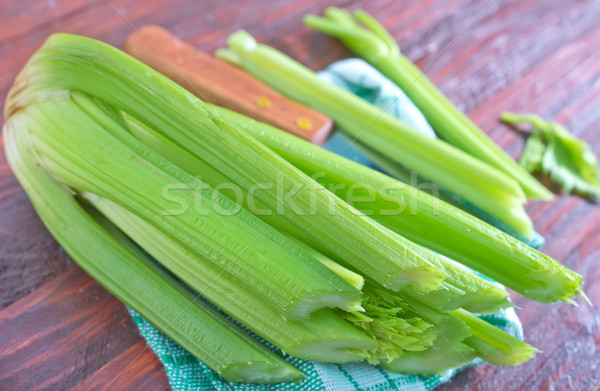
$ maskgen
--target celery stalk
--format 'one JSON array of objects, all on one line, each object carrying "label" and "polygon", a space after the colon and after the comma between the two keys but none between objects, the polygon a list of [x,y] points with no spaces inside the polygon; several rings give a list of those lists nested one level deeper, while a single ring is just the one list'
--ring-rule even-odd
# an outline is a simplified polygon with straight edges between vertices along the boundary
[{"label": "celery stalk", "polygon": [[[309,175],[313,176],[325,187],[331,189],[339,196],[350,201],[348,189],[353,188],[365,189],[376,195],[369,201],[354,202],[354,207],[367,213],[394,231],[418,244],[437,252],[478,271],[526,297],[542,302],[571,301],[574,295],[581,294],[582,277],[551,258],[482,221],[426,193],[369,168],[356,163],[266,124],[249,121],[242,115],[228,112],[230,123],[251,135]],[[221,111],[227,110],[214,106]]]},{"label": "celery stalk", "polygon": [[463,310],[452,311],[452,315],[464,321],[468,326],[472,336],[465,339],[464,343],[477,351],[479,357],[494,365],[503,366],[511,366],[518,365],[532,358],[539,350],[516,338],[498,329],[481,319]]},{"label": "celery stalk", "polygon": [[517,182],[499,170],[438,139],[432,139],[416,131],[401,121],[383,112],[378,108],[349,92],[320,80],[314,72],[275,49],[259,44],[246,32],[240,31],[231,35],[228,41],[229,48],[217,50],[217,55],[244,69],[267,84],[293,99],[319,110],[332,117],[340,128],[382,154],[421,174],[441,187],[459,196],[525,235],[531,235],[533,231],[532,224],[522,207],[526,199]]},{"label": "celery stalk", "polygon": [[[411,250],[421,258],[425,260],[448,276],[439,289],[433,290],[426,293],[416,292],[409,287],[400,290],[430,306],[444,312],[463,307],[475,312],[488,313],[510,306],[507,292],[501,288],[470,273],[419,246],[411,245]],[[195,156],[169,142],[147,127],[125,114],[124,118],[130,130],[147,145],[158,151],[164,156],[169,156],[170,160],[192,174],[202,174],[204,179],[211,178],[209,184],[219,183],[214,178],[219,176],[219,173],[213,173],[201,160],[201,156]],[[283,231],[296,236],[297,240],[311,242],[301,232],[299,236],[291,222],[284,220],[275,222],[271,219],[265,219],[266,222]],[[229,119],[241,128],[249,119],[216,106],[212,108]],[[319,252],[307,246],[303,249],[319,260]],[[264,215],[258,214],[256,215],[264,219]],[[252,128],[260,129],[260,126]]]},{"label": "celery stalk", "polygon": [[363,58],[400,87],[421,111],[438,134],[451,144],[491,165],[517,181],[529,198],[548,199],[553,197],[552,193],[547,189],[510,157],[453,104],[408,58],[401,54],[397,44],[381,24],[370,15],[360,10],[356,10],[353,17],[348,11],[333,7],[326,10],[323,18],[309,14],[305,19],[305,24],[315,29],[338,38],[355,53]]},{"label": "celery stalk", "polygon": [[[364,342],[360,348],[348,348],[349,353],[339,353],[329,351],[326,342],[308,357],[305,348],[309,344],[304,341],[300,346],[303,350],[298,352],[295,340],[274,332],[281,327],[289,327],[290,321],[283,325],[276,319],[272,319],[262,310],[260,323],[253,317],[235,308],[236,304],[220,298],[224,292],[214,293],[211,288],[204,289],[201,293],[211,300],[214,296],[219,302],[222,309],[237,314],[242,314],[238,319],[262,337],[291,354],[299,357],[330,361],[337,353],[336,360],[341,362],[347,354],[355,360],[366,358],[371,364],[397,357],[405,352],[422,350],[431,345],[435,337],[430,325],[398,298],[371,286],[365,294],[365,308],[354,312],[337,311],[338,315],[372,338],[377,344],[366,350]],[[169,257],[174,260],[193,256],[184,249],[170,242],[159,232],[150,227],[143,221],[112,202],[92,194],[85,194],[85,198],[161,262],[168,262]],[[316,251],[311,249],[311,255],[318,259],[326,261],[333,269],[344,271],[340,274],[350,281],[356,281],[355,275]],[[193,270],[183,275],[186,282],[193,282],[197,277]],[[255,309],[258,304],[246,301],[245,305]],[[264,321],[273,325],[265,328]]]},{"label": "celery stalk", "polygon": [[261,344],[247,335],[244,331],[203,302],[192,297],[185,291],[167,274],[152,266],[151,262],[140,252],[133,252],[127,248],[133,247],[127,239],[110,228],[108,223],[100,217],[90,214],[79,205],[69,190],[51,178],[40,166],[27,135],[27,130],[23,115],[15,115],[7,122],[4,132],[6,153],[10,164],[48,230],[83,269],[120,300],[134,309],[150,322],[228,381],[265,384],[301,380],[302,373]]},{"label": "celery stalk", "polygon": [[[327,249],[327,255],[335,254],[358,270],[393,290],[408,284],[421,291],[437,289],[444,278],[444,274],[413,253],[410,242],[384,231],[379,224],[363,216],[347,204],[325,191],[315,182],[258,142],[228,125],[227,118],[221,118],[208,106],[179,86],[133,58],[105,44],[81,37],[58,34],[51,37],[34,56],[16,81],[21,87],[15,88],[7,104],[7,114],[42,96],[64,89],[74,89],[88,93],[118,110],[127,113],[179,147],[201,157],[205,164],[245,191],[255,190],[255,197],[310,237],[312,245]],[[270,188],[256,192],[256,184],[268,184]]]},{"label": "celery stalk", "polygon": [[521,234],[506,224],[496,219],[491,215],[468,203],[462,198],[441,189],[437,189],[430,183],[420,176],[415,172],[411,172],[401,165],[394,161],[366,146],[356,141],[355,147],[360,150],[378,167],[384,172],[392,177],[428,193],[441,200],[466,212],[488,223],[527,244],[535,237]]},{"label": "celery stalk", "polygon": [[[361,293],[314,259],[300,250],[280,234],[220,194],[211,189],[149,150],[95,106],[92,100],[80,93],[71,92],[71,99],[38,102],[27,107],[29,131],[35,148],[45,168],[65,184],[81,191],[89,191],[111,199],[194,249],[197,254],[197,266],[201,272],[210,265],[216,266],[213,277],[215,284],[226,284],[223,273],[227,273],[231,285],[238,287],[239,295],[250,294],[258,296],[289,318],[300,319],[321,308],[338,306],[350,310],[360,306]],[[189,208],[174,211],[165,194],[165,190],[174,185],[180,190],[180,198]],[[198,291],[203,286],[191,286]]]}]

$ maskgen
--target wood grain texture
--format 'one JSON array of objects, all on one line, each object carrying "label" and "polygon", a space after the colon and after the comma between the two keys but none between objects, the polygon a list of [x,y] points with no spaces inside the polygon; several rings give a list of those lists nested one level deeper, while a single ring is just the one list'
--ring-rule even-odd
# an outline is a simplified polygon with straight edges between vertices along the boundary
[{"label": "wood grain texture", "polygon": [[[374,14],[390,30],[408,56],[415,61],[437,85],[514,158],[519,155],[524,143],[523,136],[496,122],[502,110],[535,112],[563,123],[578,136],[590,143],[595,153],[600,155],[600,27],[600,2],[592,0],[505,0],[501,1],[453,0],[337,0],[214,1],[154,0],[93,1],[59,0],[18,3],[0,7],[3,24],[0,34],[0,104],[16,74],[49,34],[60,31],[95,37],[120,48],[135,26],[158,24],[208,53],[223,45],[228,34],[241,28],[317,70],[351,54],[338,42],[301,26],[306,13],[321,13],[328,4],[364,9]],[[102,389],[125,368],[131,357],[144,352],[109,388],[116,389],[166,389],[163,369],[145,348],[121,304],[76,268],[43,227],[0,153],[0,309],[0,350],[0,389],[65,389],[80,384],[80,389]],[[600,381],[600,206],[572,196],[558,196],[553,202],[532,202],[527,208],[537,229],[549,240],[544,251],[585,276],[585,290],[595,306],[542,305],[513,295],[525,328],[526,339],[545,353],[519,367],[496,368],[486,365],[464,371],[441,390],[598,390]]]},{"label": "wood grain texture", "polygon": [[[7,307],[0,314],[0,390],[56,390],[67,389],[79,383],[134,344],[142,340],[126,310],[120,303],[79,268],[73,267],[63,274]],[[113,377],[104,379],[108,382]]]},{"label": "wood grain texture", "polygon": [[134,391],[138,390],[142,391],[153,390],[170,390],[169,385],[164,371],[160,362],[150,348],[146,345],[145,341],[140,341],[116,357],[86,379],[73,388],[73,391],[90,391],[110,389]]}]

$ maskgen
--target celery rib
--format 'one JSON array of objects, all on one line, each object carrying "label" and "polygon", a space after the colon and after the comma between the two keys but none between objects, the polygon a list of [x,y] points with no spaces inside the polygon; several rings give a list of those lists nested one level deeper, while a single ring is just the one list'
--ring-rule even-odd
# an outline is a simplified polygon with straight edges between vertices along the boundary
[{"label": "celery rib", "polygon": [[[358,209],[371,211],[371,216],[392,230],[422,246],[444,255],[489,277],[526,297],[540,302],[571,301],[573,296],[581,294],[582,277],[546,255],[528,246],[511,236],[443,201],[386,175],[342,157],[271,126],[250,120],[239,114],[228,112],[230,122],[257,139],[309,175],[313,176],[325,187],[333,190],[342,198],[346,197],[346,189],[358,186],[369,189],[377,196],[372,202],[358,202],[353,205]],[[214,106],[218,110],[227,110]]]},{"label": "celery rib", "polygon": [[501,171],[453,146],[439,139],[432,139],[416,131],[404,123],[351,93],[321,80],[309,69],[273,48],[257,43],[247,32],[240,31],[231,35],[228,41],[229,48],[218,51],[217,56],[229,53],[225,59],[242,68],[272,87],[291,98],[325,113],[334,119],[340,128],[372,148],[459,196],[525,235],[531,235],[533,231],[532,223],[524,211],[525,195],[516,181]]},{"label": "celery rib", "polygon": [[516,338],[498,329],[490,324],[463,310],[457,310],[450,313],[455,317],[465,322],[469,328],[472,336],[465,339],[464,343],[477,351],[478,355],[486,361],[494,365],[503,366],[511,366],[518,365],[534,357],[539,350]]},{"label": "celery rib", "polygon": [[528,196],[532,198],[549,199],[553,197],[552,193],[534,178],[496,144],[464,114],[406,57],[402,55],[396,42],[380,23],[364,11],[358,10],[352,15],[346,11],[333,7],[326,10],[323,18],[312,15],[305,17],[305,24],[323,33],[337,37],[354,52],[375,67],[383,74],[399,86],[421,111],[437,133],[451,144],[491,165],[517,181]]},{"label": "celery rib", "polygon": [[248,335],[237,326],[200,300],[194,300],[169,276],[152,267],[150,261],[140,252],[132,252],[129,248],[133,247],[123,235],[105,227],[109,224],[98,216],[91,215],[79,205],[70,192],[51,178],[37,163],[29,141],[25,121],[13,115],[7,123],[4,132],[6,153],[10,164],[48,230],[84,270],[120,300],[134,309],[151,323],[208,366],[229,381],[265,384],[294,381],[298,381],[303,377],[302,373]]}]

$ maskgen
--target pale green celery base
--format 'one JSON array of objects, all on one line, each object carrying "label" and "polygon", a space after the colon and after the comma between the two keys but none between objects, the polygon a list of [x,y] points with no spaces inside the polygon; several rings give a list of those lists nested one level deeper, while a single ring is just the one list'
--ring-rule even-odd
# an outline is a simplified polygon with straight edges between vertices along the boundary
[{"label": "pale green celery base", "polygon": [[70,190],[51,179],[36,159],[36,154],[31,148],[27,124],[22,114],[16,114],[7,119],[4,132],[6,153],[11,166],[45,225],[51,233],[81,267],[121,301],[133,308],[159,329],[227,380],[245,382],[275,383],[301,380],[303,374],[264,346],[250,337],[238,327],[204,303],[194,299],[170,277],[153,266],[140,251],[132,252],[134,245],[105,220],[97,216],[95,220],[75,200]]},{"label": "pale green celery base", "polygon": [[473,216],[426,193],[369,168],[351,161],[266,124],[254,121],[248,121],[246,117],[215,106],[217,110],[227,113],[232,123],[269,147],[307,174],[315,177],[324,187],[336,191],[339,196],[346,196],[342,188],[359,185],[378,195],[374,202],[355,203],[355,206],[397,233],[422,246],[442,254],[491,278],[526,297],[543,302],[568,301],[580,292],[582,277],[549,257]]}]

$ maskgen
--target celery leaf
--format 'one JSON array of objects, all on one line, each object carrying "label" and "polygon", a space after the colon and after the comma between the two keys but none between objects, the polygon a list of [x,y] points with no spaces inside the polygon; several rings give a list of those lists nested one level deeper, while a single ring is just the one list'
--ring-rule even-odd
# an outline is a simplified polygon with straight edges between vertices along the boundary
[{"label": "celery leaf", "polygon": [[532,133],[527,141],[522,155],[519,161],[529,172],[541,172],[548,175],[568,193],[576,192],[582,195],[596,197],[600,196],[600,178],[597,159],[590,147],[586,142],[575,137],[564,127],[558,123],[545,120],[535,115],[516,115],[509,113],[504,113],[501,118],[503,122],[510,124],[527,123],[532,125]]}]

